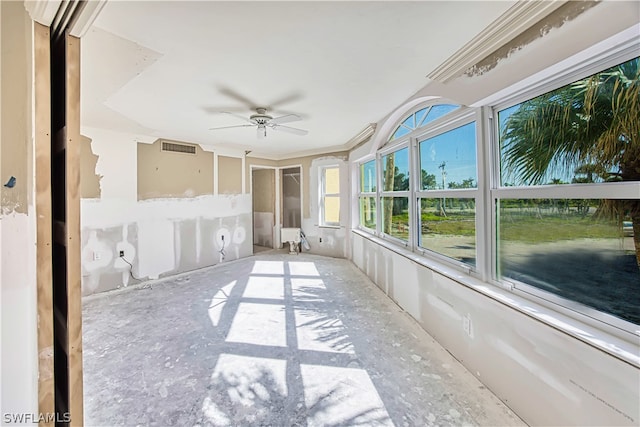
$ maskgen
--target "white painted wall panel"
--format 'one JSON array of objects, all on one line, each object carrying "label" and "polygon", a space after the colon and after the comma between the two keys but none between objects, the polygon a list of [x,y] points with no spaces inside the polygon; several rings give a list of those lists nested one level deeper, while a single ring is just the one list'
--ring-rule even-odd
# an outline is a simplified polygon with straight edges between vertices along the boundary
[{"label": "white painted wall panel", "polygon": [[[390,284],[388,294],[412,315],[425,329],[522,418],[531,425],[637,425],[640,421],[640,370],[635,366],[543,322],[543,320],[574,329],[590,340],[600,340],[619,352],[627,351],[628,356],[640,359],[638,344],[626,342],[515,295],[487,285],[487,293],[493,293],[508,305],[457,282],[353,232],[353,262],[383,289],[384,277],[389,277],[389,269],[402,270],[401,274],[393,273],[394,283]],[[369,261],[374,253],[378,257],[376,269]]]}]

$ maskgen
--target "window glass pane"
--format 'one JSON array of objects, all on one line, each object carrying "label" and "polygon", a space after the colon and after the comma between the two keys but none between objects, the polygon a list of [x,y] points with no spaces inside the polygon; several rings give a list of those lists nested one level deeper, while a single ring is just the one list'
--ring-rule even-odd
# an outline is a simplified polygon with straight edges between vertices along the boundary
[{"label": "window glass pane", "polygon": [[458,105],[442,104],[440,105],[434,105],[430,110],[426,118],[423,123],[423,125],[433,121],[458,108]]},{"label": "window glass pane", "polygon": [[429,139],[420,142],[421,186],[422,190],[466,188],[477,188],[476,151],[476,127],[474,122],[463,126]]},{"label": "window glass pane", "polygon": [[404,148],[382,157],[383,175],[383,191],[405,191],[409,190],[409,157],[408,148]]},{"label": "window glass pane", "polygon": [[414,130],[416,127],[414,119],[414,115],[412,114],[404,120],[402,124],[408,128]]},{"label": "window glass pane", "polygon": [[501,160],[501,182],[503,186],[622,181],[640,181],[640,146],[638,118],[640,114],[640,78],[637,58],[504,110],[498,113]]},{"label": "window glass pane", "polygon": [[391,140],[398,138],[399,138],[410,133],[410,130],[403,126],[399,126],[396,130],[393,135],[390,139]]},{"label": "window glass pane", "polygon": [[360,207],[360,225],[370,229],[376,230],[376,197],[362,197],[359,199]]},{"label": "window glass pane", "polygon": [[430,198],[420,200],[421,212],[421,230],[420,234],[421,240],[420,246],[452,258],[472,265],[476,265],[475,212],[475,198]]},{"label": "window glass pane", "polygon": [[360,188],[361,192],[376,192],[376,164],[374,159],[368,162],[361,165],[360,168],[361,177],[360,182],[361,183]]},{"label": "window glass pane", "polygon": [[324,169],[325,189],[325,193],[330,194],[337,194],[340,192],[339,187],[339,168],[335,167],[336,168],[328,168]]},{"label": "window glass pane", "polygon": [[394,237],[404,240],[408,240],[409,232],[408,205],[408,197],[383,197],[382,202],[383,232]]},{"label": "window glass pane", "polygon": [[621,201],[585,199],[519,199],[499,201],[499,229],[498,252],[501,277],[511,278],[640,325],[640,272],[636,259],[631,217],[623,217],[621,222],[619,213],[639,208],[638,200]]},{"label": "window glass pane", "polygon": [[325,196],[324,203],[324,222],[328,224],[335,224],[339,223],[340,207],[340,200],[339,196]]}]

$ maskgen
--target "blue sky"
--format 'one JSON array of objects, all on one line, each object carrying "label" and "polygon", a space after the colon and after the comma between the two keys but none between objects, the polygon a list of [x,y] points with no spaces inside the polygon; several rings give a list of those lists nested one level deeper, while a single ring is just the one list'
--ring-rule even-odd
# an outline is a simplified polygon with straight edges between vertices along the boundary
[{"label": "blue sky", "polygon": [[420,154],[421,168],[427,171],[427,173],[435,175],[438,188],[442,188],[442,169],[438,167],[445,162],[445,188],[452,182],[460,183],[464,180],[472,177],[477,184],[476,155],[476,140],[475,123],[470,123],[461,127],[421,142],[420,145]]}]

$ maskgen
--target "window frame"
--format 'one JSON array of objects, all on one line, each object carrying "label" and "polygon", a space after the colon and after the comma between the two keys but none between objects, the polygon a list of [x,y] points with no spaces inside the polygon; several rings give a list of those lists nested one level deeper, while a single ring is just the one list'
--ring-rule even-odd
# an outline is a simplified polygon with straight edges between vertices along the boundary
[{"label": "window frame", "polygon": [[634,48],[624,48],[620,51],[602,55],[588,60],[550,80],[531,86],[526,90],[521,90],[486,108],[488,113],[488,127],[491,133],[491,139],[488,144],[487,153],[491,170],[488,204],[491,222],[491,231],[490,268],[488,282],[509,290],[526,298],[533,298],[537,302],[557,311],[559,307],[579,315],[594,319],[603,324],[631,333],[638,330],[638,325],[587,305],[539,288],[513,278],[500,277],[499,238],[499,202],[503,200],[526,199],[640,199],[640,181],[585,183],[553,184],[511,186],[502,186],[500,147],[499,137],[500,133],[498,116],[499,112],[605,70],[616,65],[638,57],[637,44]]},{"label": "window frame", "polygon": [[[412,220],[413,212],[411,200],[412,200],[411,193],[413,188],[413,180],[411,170],[412,166],[412,151],[410,148],[410,139],[409,134],[392,141],[394,142],[388,144],[376,154],[376,162],[377,178],[376,182],[377,188],[377,200],[376,204],[377,212],[377,234],[382,238],[396,243],[405,247],[412,247],[413,241]],[[405,240],[384,232],[383,225],[384,220],[383,215],[383,198],[403,197],[408,199],[408,222],[409,226],[408,239]],[[383,191],[383,178],[384,172],[383,157],[398,152],[407,148],[409,175],[409,190],[387,191]]]},{"label": "window frame", "polygon": [[[319,169],[320,179],[320,189],[319,212],[320,216],[319,221],[320,226],[327,227],[339,227],[341,223],[342,211],[340,196],[341,179],[340,166],[339,164],[329,164],[321,166]],[[327,197],[337,198],[339,204],[338,217],[338,222],[326,221],[325,214],[325,201]],[[336,169],[338,173],[338,193],[326,193],[326,178],[325,171],[329,169]]]},{"label": "window frame", "polygon": [[[358,179],[358,220],[357,227],[362,230],[375,235],[378,235],[379,212],[378,183],[378,163],[376,157],[360,161],[357,163]],[[362,212],[360,211],[361,201],[364,198],[373,198],[375,201],[376,228],[373,229],[365,226],[360,220]],[[374,175],[375,191],[365,192],[363,190],[363,185],[361,172],[361,168],[365,165],[370,163],[373,162],[375,175]]]},{"label": "window frame", "polygon": [[[367,195],[376,197],[377,230],[368,229],[357,222],[359,230],[382,238],[378,243],[411,258],[409,251],[417,254],[416,262],[450,277],[462,285],[486,287],[487,295],[500,295],[499,301],[513,294],[528,301],[629,342],[636,339],[640,333],[640,326],[605,312],[510,279],[500,279],[497,273],[498,247],[497,200],[531,198],[562,199],[590,199],[595,198],[640,199],[640,185],[636,182],[620,182],[531,186],[527,188],[502,186],[500,179],[500,153],[497,112],[637,57],[640,40],[632,27],[612,37],[605,42],[595,45],[489,95],[469,107],[463,106],[400,138],[390,139],[400,124],[410,115],[429,105],[451,102],[445,99],[431,99],[406,109],[406,114],[389,126],[386,135],[380,135],[380,144],[368,154],[357,161],[359,165],[376,157],[377,192]],[[476,208],[476,271],[471,271],[468,265],[455,264],[452,259],[417,247],[413,243],[403,251],[397,247],[409,245],[381,235],[381,153],[394,151],[399,144],[410,145],[410,167],[411,181],[410,212],[415,219],[420,196],[424,196],[424,190],[413,192],[419,186],[420,168],[416,145],[423,136],[435,135],[455,126],[451,123],[466,113],[476,114],[477,170]],[[581,332],[569,326],[565,328],[560,325],[558,329],[573,336],[581,338]],[[597,342],[591,343],[606,352],[611,350]],[[413,235],[421,230],[412,221]],[[468,276],[457,276],[456,270],[464,271]]]}]

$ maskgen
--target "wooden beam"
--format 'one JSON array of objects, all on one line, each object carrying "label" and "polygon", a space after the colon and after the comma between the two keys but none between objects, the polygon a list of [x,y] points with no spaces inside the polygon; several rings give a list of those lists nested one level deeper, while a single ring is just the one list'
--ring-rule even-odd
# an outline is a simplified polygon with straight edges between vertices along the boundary
[{"label": "wooden beam", "polygon": [[[34,55],[35,117],[35,152],[36,216],[37,237],[36,246],[37,267],[36,274],[37,285],[38,339],[38,413],[51,414],[55,412],[53,329],[52,261],[51,188],[51,99],[50,56],[50,28],[34,22]],[[54,422],[44,421],[41,426],[52,427]]]},{"label": "wooden beam", "polygon": [[82,323],[81,277],[80,204],[80,68],[80,39],[66,34],[65,38],[66,48],[66,126],[66,201],[67,263],[67,298],[68,304],[67,319],[69,390],[69,406],[71,425],[76,426],[83,426]]}]

